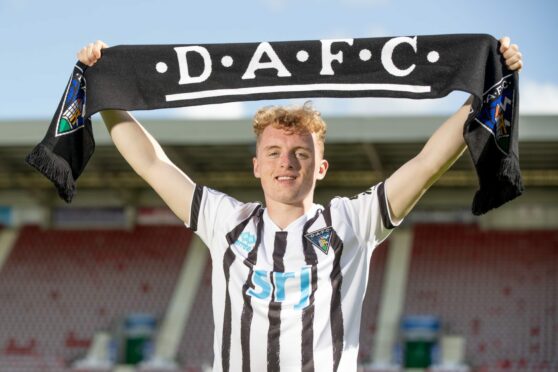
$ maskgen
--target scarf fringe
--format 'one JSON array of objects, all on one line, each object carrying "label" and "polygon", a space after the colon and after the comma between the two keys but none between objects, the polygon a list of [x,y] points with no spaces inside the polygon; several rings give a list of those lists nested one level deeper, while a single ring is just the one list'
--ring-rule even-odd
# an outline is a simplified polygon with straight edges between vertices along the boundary
[{"label": "scarf fringe", "polygon": [[50,181],[54,183],[60,197],[68,203],[70,203],[76,192],[76,184],[69,165],[63,158],[55,154],[43,144],[39,144],[26,156],[25,161],[30,165],[46,176],[47,176]]},{"label": "scarf fringe", "polygon": [[488,187],[479,189],[474,196],[472,208],[472,213],[477,216],[484,214],[490,210],[498,207],[509,201],[514,199],[522,194],[524,190],[520,170],[518,158],[512,156],[508,156],[502,160],[500,167],[492,184]]}]

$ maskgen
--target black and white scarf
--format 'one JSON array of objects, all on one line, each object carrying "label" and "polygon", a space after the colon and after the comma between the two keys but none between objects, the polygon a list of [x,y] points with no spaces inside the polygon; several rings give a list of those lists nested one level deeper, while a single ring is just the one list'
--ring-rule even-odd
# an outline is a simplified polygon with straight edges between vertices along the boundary
[{"label": "black and white scarf", "polygon": [[456,89],[474,95],[474,103],[464,131],[464,137],[475,165],[480,186],[473,200],[473,214],[480,214],[497,207],[521,194],[523,190],[518,159],[518,74],[508,71],[498,50],[498,41],[491,35],[446,35],[224,44],[152,45],[124,45],[104,49],[102,58],[90,69],[77,62],[45,137],[25,160],[51,180],[64,200],[70,202],[75,192],[75,183],[95,150],[90,116],[105,109],[138,110],[166,108],[251,100],[311,97],[385,97],[418,99],[443,97]]}]

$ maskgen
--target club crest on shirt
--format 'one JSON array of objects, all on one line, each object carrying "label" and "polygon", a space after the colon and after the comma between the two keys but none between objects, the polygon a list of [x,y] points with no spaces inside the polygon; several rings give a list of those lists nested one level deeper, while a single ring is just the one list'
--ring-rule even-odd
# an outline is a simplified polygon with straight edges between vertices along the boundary
[{"label": "club crest on shirt", "polygon": [[83,115],[85,110],[85,99],[86,85],[82,70],[76,66],[66,89],[57,123],[55,136],[65,135],[73,132],[81,128],[85,124],[85,119]]},{"label": "club crest on shirt", "polygon": [[333,229],[332,227],[328,227],[312,232],[310,232],[304,235],[306,239],[307,239],[316,247],[322,252],[327,255],[329,251]]},{"label": "club crest on shirt", "polygon": [[491,132],[499,149],[507,155],[509,152],[509,142],[514,105],[513,96],[513,75],[508,75],[483,94],[483,100],[481,110],[474,119]]}]

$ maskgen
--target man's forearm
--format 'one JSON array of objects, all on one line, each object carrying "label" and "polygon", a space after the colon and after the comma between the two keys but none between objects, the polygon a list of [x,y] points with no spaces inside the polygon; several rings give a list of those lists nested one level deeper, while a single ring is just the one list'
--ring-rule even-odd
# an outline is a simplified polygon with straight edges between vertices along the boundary
[{"label": "man's forearm", "polygon": [[151,186],[170,208],[182,221],[189,223],[190,213],[190,205],[195,187],[195,183],[183,172],[170,161],[157,141],[128,113],[123,111],[109,110],[101,113],[104,121],[118,150],[134,170]]},{"label": "man's forearm", "polygon": [[464,126],[470,113],[473,98],[471,96],[458,110],[437,129],[429,139],[417,157],[424,163],[424,167],[429,170],[430,179],[426,186],[428,187],[439,179],[463,153],[466,148],[466,144],[463,135]]},{"label": "man's forearm", "polygon": [[462,106],[433,133],[419,154],[400,167],[395,173],[390,176],[386,182],[386,191],[393,219],[398,220],[404,218],[433,183],[439,179],[463,153],[466,147],[463,135],[463,127],[468,118],[472,102],[472,96]]},{"label": "man's forearm", "polygon": [[144,177],[146,172],[157,158],[167,158],[161,147],[131,114],[125,111],[111,110],[101,112],[101,115],[115,145],[121,154],[130,165],[140,176]]}]

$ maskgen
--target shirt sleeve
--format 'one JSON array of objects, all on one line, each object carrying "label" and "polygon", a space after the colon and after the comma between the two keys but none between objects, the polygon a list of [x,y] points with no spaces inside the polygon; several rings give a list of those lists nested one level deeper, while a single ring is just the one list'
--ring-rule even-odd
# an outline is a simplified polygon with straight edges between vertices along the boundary
[{"label": "shirt sleeve", "polygon": [[204,186],[196,185],[191,204],[190,223],[185,225],[191,229],[203,240],[206,245],[210,248],[212,239],[215,235],[215,230],[217,226],[222,226],[243,203],[223,193]]},{"label": "shirt sleeve", "polygon": [[385,191],[383,181],[367,190],[351,198],[343,198],[344,203],[355,233],[362,241],[371,243],[375,246],[379,244],[388,237],[395,227],[399,225],[401,221],[394,222],[391,216]]}]

